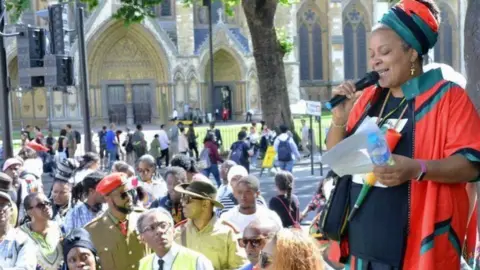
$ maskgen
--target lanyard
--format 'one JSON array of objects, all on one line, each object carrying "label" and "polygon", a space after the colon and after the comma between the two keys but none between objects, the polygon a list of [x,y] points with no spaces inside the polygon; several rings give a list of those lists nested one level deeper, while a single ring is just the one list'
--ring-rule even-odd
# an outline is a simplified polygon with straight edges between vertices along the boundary
[{"label": "lanyard", "polygon": [[[384,101],[379,114],[377,121],[377,125],[380,127],[385,123],[388,118],[389,117],[397,111],[406,101],[404,97],[398,106],[389,112],[383,117],[382,116],[387,103],[391,93],[390,89]],[[400,121],[403,117],[408,107],[408,104],[406,104],[402,112],[397,120],[393,129],[396,129]]]}]

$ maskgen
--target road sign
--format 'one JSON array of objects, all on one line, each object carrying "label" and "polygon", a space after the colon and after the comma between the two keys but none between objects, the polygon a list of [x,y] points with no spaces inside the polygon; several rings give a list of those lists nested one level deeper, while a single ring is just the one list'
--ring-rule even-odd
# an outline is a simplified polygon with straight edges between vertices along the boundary
[{"label": "road sign", "polygon": [[305,101],[306,103],[306,114],[316,116],[320,116],[321,118],[322,112],[322,107],[321,102],[313,101]]}]

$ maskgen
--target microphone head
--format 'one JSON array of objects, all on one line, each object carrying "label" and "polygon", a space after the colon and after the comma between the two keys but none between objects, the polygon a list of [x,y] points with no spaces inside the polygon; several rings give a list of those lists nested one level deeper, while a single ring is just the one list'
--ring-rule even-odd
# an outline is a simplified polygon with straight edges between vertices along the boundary
[{"label": "microphone head", "polygon": [[379,73],[375,71],[370,71],[372,72],[367,73],[366,78],[368,78],[369,81],[374,81],[376,84],[380,78],[380,77]]}]

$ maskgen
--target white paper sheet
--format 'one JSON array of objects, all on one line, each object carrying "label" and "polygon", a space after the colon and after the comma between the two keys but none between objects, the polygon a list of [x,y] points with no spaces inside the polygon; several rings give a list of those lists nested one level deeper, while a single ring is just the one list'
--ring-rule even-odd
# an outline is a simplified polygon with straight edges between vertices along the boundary
[{"label": "white paper sheet", "polygon": [[373,133],[377,133],[381,134],[381,132],[374,120],[367,116],[354,134],[339,143],[334,147],[325,153],[322,157],[322,163],[329,165],[332,170],[339,176],[358,174],[363,174],[371,172],[373,169],[373,165],[367,152],[367,139],[369,134]]}]

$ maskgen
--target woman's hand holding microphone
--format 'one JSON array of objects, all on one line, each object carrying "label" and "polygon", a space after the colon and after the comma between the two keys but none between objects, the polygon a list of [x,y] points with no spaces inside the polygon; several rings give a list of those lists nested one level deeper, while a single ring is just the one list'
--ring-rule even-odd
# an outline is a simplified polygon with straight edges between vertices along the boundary
[{"label": "woman's hand holding microphone", "polygon": [[356,101],[361,95],[363,91],[357,91],[355,85],[353,81],[345,81],[337,87],[332,90],[332,96],[338,95],[342,95],[348,97],[345,101],[339,104],[332,109],[332,126],[335,128],[345,128],[351,110],[352,110],[353,106]]}]

